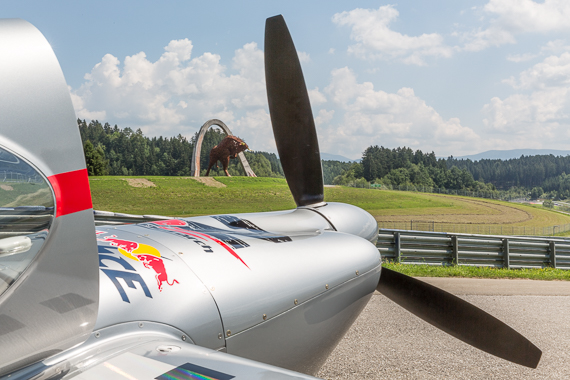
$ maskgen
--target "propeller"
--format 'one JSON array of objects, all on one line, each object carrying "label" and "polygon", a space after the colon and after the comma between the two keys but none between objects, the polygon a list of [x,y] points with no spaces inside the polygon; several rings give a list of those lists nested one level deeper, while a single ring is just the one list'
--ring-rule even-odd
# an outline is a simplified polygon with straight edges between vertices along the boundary
[{"label": "propeller", "polygon": [[541,357],[541,351],[527,339],[509,326],[482,310],[456,296],[424,282],[383,267],[377,289],[382,294],[418,317],[449,334],[481,350],[512,362],[532,368],[536,368]]},{"label": "propeller", "polygon": [[[283,17],[279,15],[267,19],[265,37],[265,67],[267,92],[272,125],[280,158],[286,178],[294,198],[298,206],[314,205],[323,202],[323,187],[322,170],[316,132],[308,95],[297,53]],[[421,281],[383,267],[377,290],[393,301],[427,322],[449,334],[481,350],[512,362],[536,369],[542,353],[537,347],[509,326],[480,309],[453,295]]]},{"label": "propeller", "polygon": [[305,206],[318,204],[323,202],[323,176],[319,149],[315,126],[305,82],[296,50],[283,17],[279,15],[267,19],[265,33],[265,69],[268,100],[272,125],[278,152],[285,176],[297,206]]}]

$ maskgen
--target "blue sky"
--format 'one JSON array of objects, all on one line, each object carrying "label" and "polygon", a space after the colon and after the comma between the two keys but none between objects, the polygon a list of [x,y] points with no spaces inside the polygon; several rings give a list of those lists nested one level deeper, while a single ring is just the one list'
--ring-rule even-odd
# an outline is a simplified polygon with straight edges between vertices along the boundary
[{"label": "blue sky", "polygon": [[389,3],[381,1],[114,1],[3,1],[0,10],[1,18],[22,18],[34,24],[48,39],[60,61],[79,119],[96,119],[123,127],[140,128],[149,136],[192,136],[207,119],[220,118],[254,150],[275,151],[267,108],[263,69],[264,18],[283,13],[299,52],[312,103],[322,151],[357,159],[368,145],[382,145],[391,149],[403,145],[444,156],[459,156],[495,149],[545,148],[570,150],[570,2],[559,0],[532,1],[528,0],[446,1]]}]

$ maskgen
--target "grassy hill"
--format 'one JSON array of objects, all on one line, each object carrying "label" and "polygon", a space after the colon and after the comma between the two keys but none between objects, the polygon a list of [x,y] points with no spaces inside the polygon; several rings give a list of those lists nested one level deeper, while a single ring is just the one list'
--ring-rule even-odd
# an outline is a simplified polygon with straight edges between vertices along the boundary
[{"label": "grassy hill", "polygon": [[[276,178],[217,177],[209,184],[225,187],[213,187],[189,177],[124,177],[90,177],[91,190],[95,209],[136,214],[154,214],[174,216],[192,216],[212,214],[272,211],[295,208],[295,205],[285,180]],[[536,228],[570,223],[570,216],[531,206],[483,199],[433,194],[338,187],[325,187],[325,201],[350,203],[368,211],[382,224],[389,229],[391,223],[398,229],[397,223],[408,223],[412,221],[428,221],[436,223],[465,226],[463,232],[488,233],[499,233],[495,230],[491,231],[490,226],[502,226]]]}]

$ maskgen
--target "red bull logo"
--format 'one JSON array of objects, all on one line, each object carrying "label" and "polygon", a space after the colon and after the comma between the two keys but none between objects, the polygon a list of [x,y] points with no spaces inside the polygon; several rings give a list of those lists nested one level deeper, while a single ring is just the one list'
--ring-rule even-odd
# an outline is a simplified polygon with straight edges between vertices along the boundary
[{"label": "red bull logo", "polygon": [[[120,239],[117,238],[115,234],[110,236],[102,238],[104,239],[98,239],[100,240],[108,242],[112,245],[111,246],[117,247],[121,250],[123,250],[129,253],[131,253],[136,250],[139,246],[140,245],[136,242]],[[129,257],[132,258],[134,257]]]},{"label": "red bull logo", "polygon": [[171,286],[180,283],[175,279],[169,280],[165,265],[160,253],[157,249],[149,245],[127,240],[117,238],[117,235],[110,235],[97,240],[110,243],[111,246],[117,247],[120,253],[130,259],[143,263],[144,267],[154,271],[159,291],[162,292],[164,284]]},{"label": "red bull logo", "polygon": [[168,280],[168,275],[164,263],[162,259],[149,254],[141,254],[136,256],[139,261],[141,261],[146,268],[151,269],[156,273],[155,277],[157,281],[159,291],[162,291],[162,287],[164,283],[170,286],[174,285],[174,283],[180,283],[174,278],[171,283]]}]

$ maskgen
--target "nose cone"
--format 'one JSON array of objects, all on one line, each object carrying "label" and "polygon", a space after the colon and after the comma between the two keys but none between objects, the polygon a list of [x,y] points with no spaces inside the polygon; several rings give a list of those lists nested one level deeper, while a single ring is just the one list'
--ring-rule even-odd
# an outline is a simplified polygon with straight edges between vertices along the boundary
[{"label": "nose cone", "polygon": [[360,208],[352,205],[342,203],[328,202],[326,205],[313,209],[325,217],[334,227],[338,231],[361,237],[375,244],[378,236],[378,226],[377,222],[372,215]]}]

